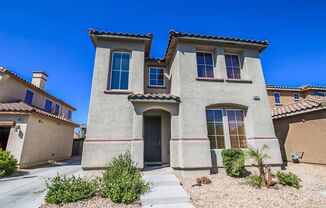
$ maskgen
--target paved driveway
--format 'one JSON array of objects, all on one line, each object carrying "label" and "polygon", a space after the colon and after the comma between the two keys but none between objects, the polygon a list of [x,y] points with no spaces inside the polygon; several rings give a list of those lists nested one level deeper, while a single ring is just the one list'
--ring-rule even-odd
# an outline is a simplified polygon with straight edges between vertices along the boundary
[{"label": "paved driveway", "polygon": [[36,193],[45,188],[45,179],[55,176],[58,174],[63,175],[81,175],[82,171],[80,163],[80,157],[74,157],[74,158],[57,164],[33,169],[25,170],[21,170],[13,176],[0,179],[0,208],[32,208],[39,207],[44,201],[45,193]]}]

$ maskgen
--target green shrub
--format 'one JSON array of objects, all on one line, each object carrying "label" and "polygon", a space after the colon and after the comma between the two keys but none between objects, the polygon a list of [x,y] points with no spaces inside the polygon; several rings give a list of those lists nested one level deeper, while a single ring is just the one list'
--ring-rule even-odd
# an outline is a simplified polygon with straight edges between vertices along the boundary
[{"label": "green shrub", "polygon": [[256,187],[260,188],[264,186],[265,185],[264,182],[263,178],[257,175],[252,175],[247,178],[245,183],[254,187]]},{"label": "green shrub", "polygon": [[242,150],[238,149],[223,149],[222,152],[223,164],[227,174],[228,175],[232,177],[238,177],[242,175],[243,175],[245,169],[244,167],[244,163],[245,159],[244,158],[244,154]]},{"label": "green shrub", "polygon": [[57,176],[52,178],[50,182],[46,181],[47,193],[44,200],[48,203],[57,204],[75,202],[80,200],[87,199],[95,195],[98,190],[99,183],[97,179],[92,180],[88,180],[73,176],[71,177],[61,176]]},{"label": "green shrub", "polygon": [[15,172],[17,165],[17,161],[12,154],[8,151],[4,151],[0,149],[0,177],[1,177],[13,174]]},{"label": "green shrub", "polygon": [[141,170],[137,169],[129,153],[121,154],[114,158],[111,162],[107,167],[103,175],[102,188],[101,192],[103,197],[110,198],[113,202],[120,203],[129,203],[134,201],[138,199],[140,195],[146,192],[149,188],[149,184],[142,180]]},{"label": "green shrub", "polygon": [[278,181],[281,185],[295,187],[293,188],[299,189],[300,187],[300,183],[301,179],[296,175],[290,172],[290,173],[277,172],[276,176],[278,180]]}]

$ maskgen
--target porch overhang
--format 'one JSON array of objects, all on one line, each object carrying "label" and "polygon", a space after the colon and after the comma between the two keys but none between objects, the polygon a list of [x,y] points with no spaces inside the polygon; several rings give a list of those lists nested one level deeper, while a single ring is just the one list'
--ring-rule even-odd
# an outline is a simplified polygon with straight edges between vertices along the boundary
[{"label": "porch overhang", "polygon": [[161,93],[147,93],[143,94],[129,94],[128,96],[128,100],[132,102],[149,102],[166,103],[179,103],[181,102],[179,97],[171,94]]},{"label": "porch overhang", "polygon": [[11,127],[16,125],[16,122],[14,121],[0,121],[0,127]]}]

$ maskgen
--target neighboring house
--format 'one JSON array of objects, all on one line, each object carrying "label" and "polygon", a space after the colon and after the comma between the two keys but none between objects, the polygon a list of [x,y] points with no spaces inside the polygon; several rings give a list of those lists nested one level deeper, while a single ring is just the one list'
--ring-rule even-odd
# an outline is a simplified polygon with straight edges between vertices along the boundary
[{"label": "neighboring house", "polygon": [[260,58],[260,53],[269,46],[266,41],[260,41],[183,33],[171,31],[166,52],[163,59],[150,58],[152,34],[145,35],[124,33],[101,32],[90,29],[89,34],[96,50],[86,139],[84,144],[82,166],[84,170],[101,169],[115,156],[126,151],[130,152],[134,161],[142,168],[146,165],[169,164],[175,171],[185,175],[205,175],[223,168],[221,150],[229,148],[239,148],[244,149],[250,146],[260,149],[264,144],[268,145],[271,159],[266,162],[278,168],[282,165],[282,161],[279,143],[275,135],[271,117]]},{"label": "neighboring house", "polygon": [[273,109],[276,106],[288,105],[294,102],[298,102],[304,99],[309,95],[322,96],[326,96],[326,87],[324,86],[313,86],[307,85],[299,87],[286,87],[282,86],[266,85],[268,95],[269,99],[270,105]]},{"label": "neighboring house", "polygon": [[45,86],[47,78],[46,74],[42,72],[34,72],[31,83],[10,71],[0,66],[0,148],[10,151],[18,161],[19,168],[27,168],[48,163],[49,160],[63,160],[71,157],[72,146],[73,140],[74,128],[80,126],[72,121],[72,112],[76,110],[75,108],[50,94],[45,91]]},{"label": "neighboring house", "polygon": [[326,164],[326,96],[316,96],[308,95],[306,98],[294,103],[278,107],[273,108],[272,114],[276,135],[280,142],[282,155],[284,161],[291,161],[291,154],[294,153],[300,157],[298,161],[309,163],[322,164]]}]

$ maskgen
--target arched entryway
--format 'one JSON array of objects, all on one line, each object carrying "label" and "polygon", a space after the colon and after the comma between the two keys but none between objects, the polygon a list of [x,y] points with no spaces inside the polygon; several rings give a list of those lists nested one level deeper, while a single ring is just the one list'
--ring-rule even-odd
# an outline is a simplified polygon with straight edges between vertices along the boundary
[{"label": "arched entryway", "polygon": [[144,149],[144,159],[145,165],[155,165],[170,164],[170,150],[171,128],[171,117],[170,113],[164,110],[158,109],[152,109],[144,112],[143,115],[143,127]]}]

